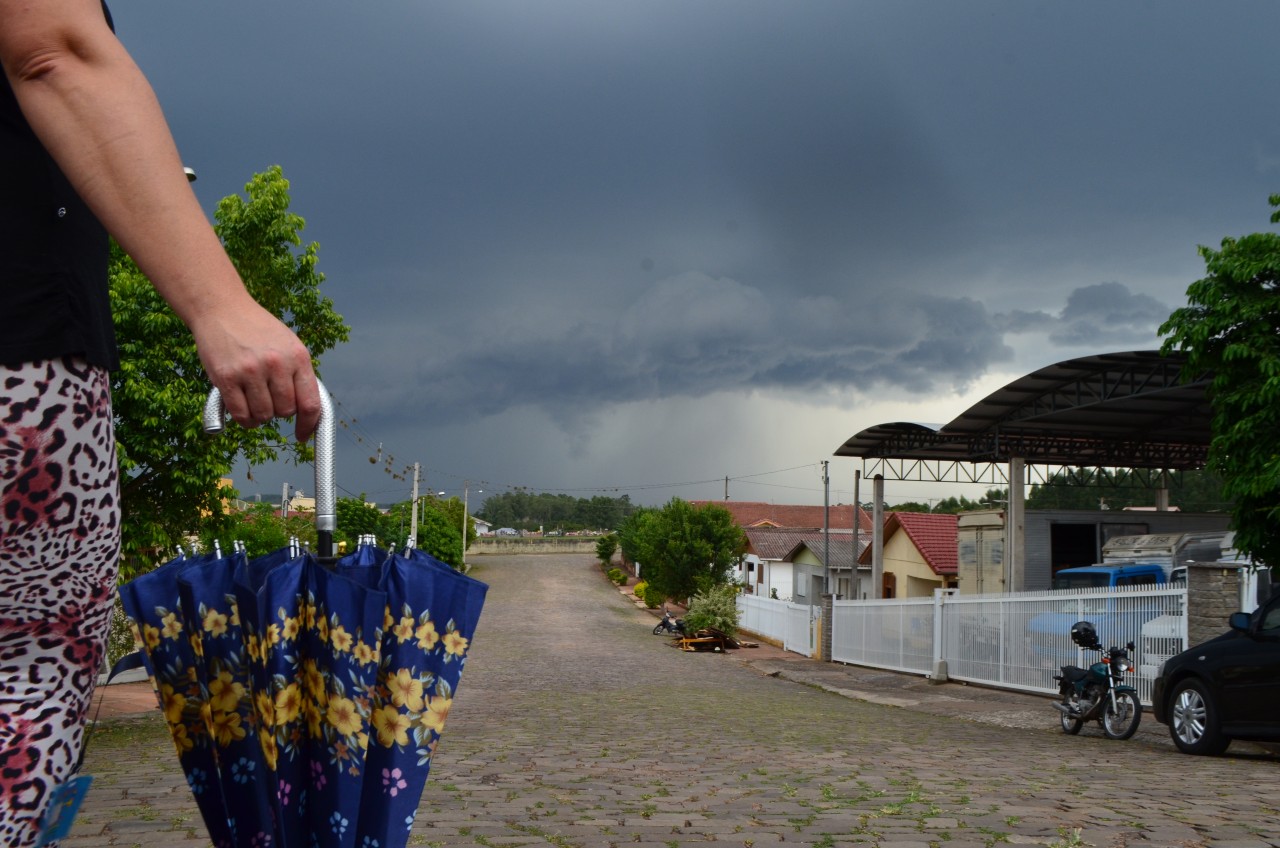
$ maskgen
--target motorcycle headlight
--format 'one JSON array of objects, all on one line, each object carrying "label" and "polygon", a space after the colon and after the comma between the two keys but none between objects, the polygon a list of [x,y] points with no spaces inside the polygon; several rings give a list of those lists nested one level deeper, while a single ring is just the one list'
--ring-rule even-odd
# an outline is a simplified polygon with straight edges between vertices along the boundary
[{"label": "motorcycle headlight", "polygon": [[1127,672],[1131,670],[1131,665],[1129,661],[1125,659],[1121,659],[1116,662],[1117,669],[1121,672]]}]

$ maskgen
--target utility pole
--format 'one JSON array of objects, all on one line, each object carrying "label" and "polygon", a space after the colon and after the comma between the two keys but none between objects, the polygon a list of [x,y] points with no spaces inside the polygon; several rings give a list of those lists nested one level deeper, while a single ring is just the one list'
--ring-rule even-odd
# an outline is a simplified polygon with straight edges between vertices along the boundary
[{"label": "utility pole", "polygon": [[853,513],[852,554],[852,590],[854,599],[863,599],[863,594],[861,584],[861,579],[858,573],[860,546],[860,517],[862,510],[860,503],[860,489],[861,471],[856,469],[854,485],[854,509]]},{"label": "utility pole", "polygon": [[824,584],[826,593],[832,593],[832,575],[830,561],[830,524],[829,485],[828,460],[823,460],[822,465],[822,477],[824,488]]},{"label": "utility pole", "polygon": [[290,498],[289,497],[289,485],[287,482],[283,484],[282,491],[281,507],[283,519],[287,519],[289,515]]},{"label": "utility pole", "polygon": [[729,500],[729,477],[727,476],[725,477],[724,492],[724,500],[727,501]]},{"label": "utility pole", "polygon": [[418,510],[420,462],[414,462],[414,473],[412,489],[412,512],[409,539],[407,540],[406,547],[411,548],[416,546],[417,539],[416,538],[418,523]]}]

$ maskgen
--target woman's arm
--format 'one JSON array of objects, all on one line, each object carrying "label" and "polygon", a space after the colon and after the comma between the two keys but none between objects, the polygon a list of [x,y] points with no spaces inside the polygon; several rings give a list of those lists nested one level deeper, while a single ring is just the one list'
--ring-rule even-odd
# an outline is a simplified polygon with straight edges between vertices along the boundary
[{"label": "woman's arm", "polygon": [[0,0],[0,60],[28,123],[87,204],[193,332],[203,364],[233,418],[248,427],[296,414],[298,438],[306,439],[314,429],[320,412],[318,390],[308,351],[295,335],[249,296],[188,185],[178,152],[151,86],[106,23],[99,0]]}]

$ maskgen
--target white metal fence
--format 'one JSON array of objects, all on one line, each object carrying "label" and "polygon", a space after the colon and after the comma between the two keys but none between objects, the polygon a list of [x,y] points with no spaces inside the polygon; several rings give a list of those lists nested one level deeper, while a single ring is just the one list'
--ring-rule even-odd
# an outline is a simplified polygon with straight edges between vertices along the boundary
[{"label": "white metal fence", "polygon": [[1161,663],[1186,645],[1185,586],[1055,591],[1001,595],[965,596],[938,591],[934,597],[871,601],[835,601],[832,606],[832,660],[931,676],[943,661],[949,678],[1026,691],[1056,693],[1053,677],[1064,664],[1087,666],[1097,660],[1099,653],[1078,648],[1070,641],[1070,624],[1084,619],[1094,623],[1104,647],[1134,642],[1135,671],[1128,678],[1149,705],[1151,684]]},{"label": "white metal fence", "polygon": [[812,657],[816,651],[818,625],[816,617],[818,608],[789,602],[741,594],[737,598],[740,627],[763,637],[782,642],[786,650]]}]

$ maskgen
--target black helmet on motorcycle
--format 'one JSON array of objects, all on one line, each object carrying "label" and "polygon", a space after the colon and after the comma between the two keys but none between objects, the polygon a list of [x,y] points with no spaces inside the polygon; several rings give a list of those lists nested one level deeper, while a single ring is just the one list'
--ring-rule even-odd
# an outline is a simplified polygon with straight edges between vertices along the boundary
[{"label": "black helmet on motorcycle", "polygon": [[1099,644],[1097,633],[1092,623],[1085,621],[1081,621],[1072,625],[1070,633],[1073,642],[1077,645],[1089,649],[1096,648]]}]

